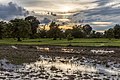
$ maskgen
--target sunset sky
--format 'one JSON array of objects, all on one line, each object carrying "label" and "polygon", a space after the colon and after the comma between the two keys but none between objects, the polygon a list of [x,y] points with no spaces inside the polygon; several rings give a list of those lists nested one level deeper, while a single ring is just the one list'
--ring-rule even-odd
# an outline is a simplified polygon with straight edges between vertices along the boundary
[{"label": "sunset sky", "polygon": [[[81,17],[81,13],[82,13],[85,20],[85,22],[89,23],[94,26],[98,25],[96,26],[98,27],[94,27],[95,29],[102,30],[107,29],[107,28],[112,26],[120,22],[120,0],[0,0],[0,19],[9,19],[17,16],[18,17],[23,17],[27,15],[27,11],[33,11],[38,14],[43,11],[58,12],[62,12],[69,13],[71,12],[75,14],[76,15],[71,18],[76,19],[82,18]],[[16,5],[21,6],[21,7],[16,8],[15,9]],[[7,3],[12,2],[14,3],[9,4]],[[11,7],[13,8],[10,8]]]}]

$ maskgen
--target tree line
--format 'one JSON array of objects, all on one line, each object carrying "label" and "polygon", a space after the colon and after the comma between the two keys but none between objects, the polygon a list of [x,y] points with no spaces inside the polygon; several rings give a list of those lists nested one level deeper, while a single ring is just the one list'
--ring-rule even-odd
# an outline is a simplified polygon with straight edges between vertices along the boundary
[{"label": "tree line", "polygon": [[62,38],[70,38],[68,37],[77,38],[104,38],[113,39],[111,38],[119,39],[120,37],[120,25],[118,24],[117,23],[114,27],[107,30],[102,33],[103,32],[98,32],[92,29],[92,28],[89,24],[83,25],[76,25],[72,27],[74,28],[70,29],[63,30],[59,28],[59,24],[57,24],[54,22],[52,22],[49,27],[50,27],[50,30],[47,31],[44,29],[39,30],[39,32],[40,36],[38,37],[45,38],[53,38],[53,40],[56,40],[57,38],[61,39]]},{"label": "tree line", "polygon": [[17,41],[22,41],[21,38],[24,38],[22,39],[27,38],[33,38],[31,39],[35,38],[35,37],[37,30],[39,24],[40,24],[39,20],[37,20],[37,18],[33,16],[29,16],[24,19],[17,19],[17,18],[13,20],[11,20],[8,22],[1,21],[0,24],[0,39],[5,38],[17,38]]},{"label": "tree line", "polygon": [[49,26],[51,28],[48,30],[43,29],[45,28],[37,30],[37,29],[40,23],[38,19],[37,21],[37,18],[33,16],[29,16],[24,19],[17,19],[11,20],[8,22],[0,21],[0,39],[5,38],[14,38],[18,40],[16,41],[22,41],[22,39],[27,38],[32,38],[30,39],[39,38],[53,38],[53,40],[56,40],[58,37],[61,41],[62,38],[68,38],[66,39],[71,40],[73,38],[110,38],[108,39],[114,38],[119,39],[120,37],[120,25],[118,24],[117,24],[112,28],[111,28],[107,30],[103,32],[105,33],[97,32],[94,30],[92,28],[89,24],[83,25],[76,25],[72,27],[74,28],[70,29],[63,30],[59,28],[60,25],[53,21],[51,23]]}]

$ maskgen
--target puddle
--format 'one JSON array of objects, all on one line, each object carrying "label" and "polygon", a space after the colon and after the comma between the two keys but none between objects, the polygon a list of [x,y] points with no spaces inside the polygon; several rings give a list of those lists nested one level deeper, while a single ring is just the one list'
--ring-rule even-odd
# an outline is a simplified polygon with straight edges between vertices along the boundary
[{"label": "puddle", "polygon": [[96,53],[99,54],[97,53],[101,54],[114,53],[116,53],[112,50],[110,51],[100,50],[91,50],[92,53]]},{"label": "puddle", "polygon": [[36,46],[36,49],[39,51],[48,51],[49,53],[50,49],[46,47],[46,48]]},{"label": "puddle", "polygon": [[95,60],[88,59],[83,57],[84,58],[74,57],[63,57],[55,56],[57,57],[45,56],[41,55],[39,59],[35,62],[29,63],[25,63],[22,65],[14,65],[10,63],[6,59],[0,60],[0,79],[6,79],[25,80],[44,80],[84,80],[89,79],[87,80],[102,79],[115,80],[119,80],[120,78],[120,64],[114,64],[114,62],[109,62],[107,63],[111,66],[107,67],[104,66],[106,65],[103,65],[95,63]]}]

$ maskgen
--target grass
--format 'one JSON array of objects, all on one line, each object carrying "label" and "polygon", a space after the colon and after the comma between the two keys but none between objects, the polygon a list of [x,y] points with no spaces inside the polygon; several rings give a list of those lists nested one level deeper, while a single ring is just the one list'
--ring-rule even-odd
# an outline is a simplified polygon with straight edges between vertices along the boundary
[{"label": "grass", "polygon": [[[25,39],[21,41],[23,42],[17,42],[17,40],[10,38],[5,39],[7,38],[3,39],[0,40],[0,45],[17,45],[15,44],[20,45],[57,45],[62,46],[66,46],[70,43],[65,39],[59,40],[60,39],[56,40],[48,39],[49,38],[41,39]],[[71,42],[72,46],[120,46],[120,39],[110,39],[112,40],[102,38],[98,38],[94,39],[95,38],[91,39],[86,39],[80,38],[82,39],[73,39]]]}]

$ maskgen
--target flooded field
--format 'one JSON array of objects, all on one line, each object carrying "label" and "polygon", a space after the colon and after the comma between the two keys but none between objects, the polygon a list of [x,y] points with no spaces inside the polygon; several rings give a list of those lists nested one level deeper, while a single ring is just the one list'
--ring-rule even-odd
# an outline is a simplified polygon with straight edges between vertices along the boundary
[{"label": "flooded field", "polygon": [[72,57],[57,57],[47,56],[40,55],[40,59],[35,62],[29,63],[25,63],[21,65],[16,65],[9,63],[9,61],[5,59],[1,60],[0,61],[0,69],[1,67],[0,74],[0,79],[2,79],[9,80],[9,79],[13,80],[17,79],[18,80],[37,80],[87,80],[85,79],[90,80],[90,79],[97,80],[119,80],[120,78],[120,64],[117,64],[113,62],[108,62],[108,64],[103,64],[105,65],[100,64],[100,62],[96,63],[96,61],[94,60],[87,59],[83,57],[84,58]]},{"label": "flooded field", "polygon": [[[61,51],[64,52],[62,53],[67,52],[67,54],[57,53],[55,53],[59,55],[50,55],[50,53],[46,54],[42,54],[36,55],[39,57],[35,59],[37,60],[35,61],[34,61],[26,63],[19,64],[19,65],[11,63],[11,61],[10,61],[5,58],[0,60],[0,80],[120,80],[120,65],[119,61],[115,60],[106,60],[107,62],[103,61],[105,60],[100,60],[96,58],[91,58],[92,56],[94,57],[96,56],[91,55],[91,57],[88,57],[88,54],[87,57],[84,55],[75,55],[71,52],[74,52],[76,51],[73,49],[63,49],[62,47]],[[114,54],[114,52],[112,49],[111,51],[105,50],[90,50],[92,54],[94,54],[92,53],[99,55],[108,54]],[[39,51],[44,51],[44,49],[48,52],[48,51],[52,49],[46,48],[44,48],[37,47],[37,51],[39,48]],[[68,55],[68,52],[70,52],[73,54],[72,55]],[[19,49],[18,47],[14,47],[14,48]],[[25,53],[23,54],[27,54],[29,53]],[[79,52],[79,51],[77,52],[78,54]],[[100,55],[99,57],[101,57]]]}]

